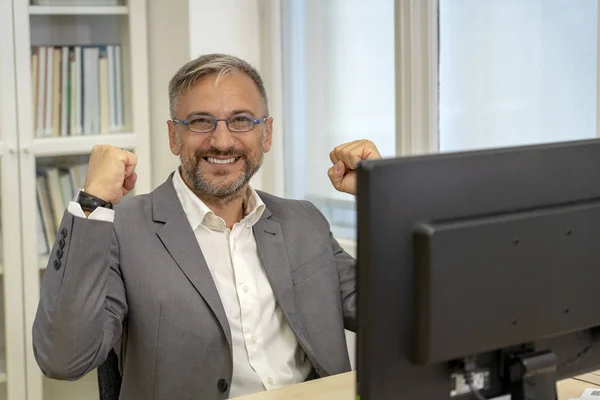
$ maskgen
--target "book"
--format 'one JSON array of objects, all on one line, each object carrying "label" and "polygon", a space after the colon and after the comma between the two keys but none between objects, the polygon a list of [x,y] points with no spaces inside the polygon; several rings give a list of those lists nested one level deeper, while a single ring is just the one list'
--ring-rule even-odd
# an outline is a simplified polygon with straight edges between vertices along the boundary
[{"label": "book", "polygon": [[74,79],[72,83],[74,87],[74,112],[76,115],[76,121],[73,135],[81,135],[83,132],[83,108],[82,104],[83,100],[83,74],[82,67],[83,63],[82,58],[82,46],[74,46],[74,63],[73,67],[75,70]]},{"label": "book", "polygon": [[108,61],[107,48],[100,48],[99,55],[99,60],[98,64],[99,68],[99,83],[100,115],[100,133],[105,134],[109,133],[109,107],[110,109],[109,96]]},{"label": "book", "polygon": [[32,46],[31,51],[31,69],[34,137],[44,137],[75,136],[85,134],[105,134],[122,132],[124,125],[123,94],[123,82],[121,62],[121,46],[117,44],[104,45],[72,46]]},{"label": "book", "polygon": [[115,50],[115,61],[114,59],[116,93],[115,94],[116,99],[115,103],[116,107],[116,119],[117,131],[120,131],[124,129],[124,120],[123,97],[123,82],[122,78],[121,51],[121,47],[116,45]]},{"label": "book", "polygon": [[58,165],[38,168],[36,175],[37,201],[39,218],[38,223],[38,250],[39,254],[47,254],[51,249],[53,245],[64,214],[75,195],[76,191],[84,185],[87,168],[87,163],[82,164],[66,165]]},{"label": "book", "polygon": [[115,46],[111,45],[107,45],[107,58],[108,66],[107,70],[108,74],[108,80],[109,114],[109,132],[113,133],[119,131],[117,124],[116,116],[116,108],[117,104],[116,99],[116,82],[115,78],[116,74],[115,61]]},{"label": "book", "polygon": [[[37,196],[41,212],[41,217],[46,239],[47,248],[51,249],[56,237],[56,231],[50,201],[49,193],[47,188],[46,177],[42,174],[38,174],[36,178]],[[42,240],[40,237],[38,240]]]},{"label": "book", "polygon": [[69,47],[63,46],[61,49],[61,84],[59,96],[60,96],[60,136],[67,136],[69,131],[69,114],[70,110],[69,105],[69,93],[70,95],[69,86]]},{"label": "book", "polygon": [[62,198],[64,207],[67,208],[70,201],[74,199],[76,188],[74,187],[69,168],[59,168],[58,171],[61,190]]},{"label": "book", "polygon": [[52,93],[52,113],[51,132],[51,136],[57,137],[60,136],[61,102],[61,76],[62,72],[61,67],[61,48],[53,48],[53,54],[52,58],[53,70]]},{"label": "book", "polygon": [[44,224],[42,218],[42,213],[39,196],[38,194],[36,201],[37,209],[36,217],[37,227],[37,254],[40,255],[48,254],[50,250],[49,248],[48,241],[44,227]]},{"label": "book", "polygon": [[37,70],[38,74],[37,88],[37,112],[33,112],[36,116],[35,127],[36,125],[35,137],[43,137],[44,133],[46,94],[45,96],[46,86],[46,61],[47,47],[40,47],[36,48],[38,52],[38,66]]},{"label": "book", "polygon": [[32,112],[34,120],[33,125],[34,132],[37,132],[38,116],[36,111],[37,103],[38,92],[39,66],[39,48],[35,46],[32,50],[31,61],[31,77],[32,99]]},{"label": "book", "polygon": [[60,180],[58,169],[57,167],[50,167],[45,170],[46,175],[49,199],[54,219],[54,231],[57,231],[60,224],[67,205],[63,202],[63,195]]},{"label": "book", "polygon": [[53,70],[54,63],[53,61],[54,53],[54,49],[51,47],[46,47],[46,63],[45,67],[46,71],[45,99],[44,112],[45,110],[43,136],[51,136],[52,132],[52,120],[53,88],[54,79],[53,76],[54,71]]}]

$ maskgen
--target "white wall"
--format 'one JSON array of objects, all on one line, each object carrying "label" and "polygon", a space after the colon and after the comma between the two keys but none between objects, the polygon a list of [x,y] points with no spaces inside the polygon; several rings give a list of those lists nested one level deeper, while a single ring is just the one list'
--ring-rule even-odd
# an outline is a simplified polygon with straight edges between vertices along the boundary
[{"label": "white wall", "polygon": [[[211,0],[189,0],[189,52],[191,59],[203,54],[216,52],[234,55],[243,59],[251,64],[260,71],[260,29],[259,0],[221,0],[217,1]],[[262,169],[252,180],[252,186],[260,190],[262,179]]]},{"label": "white wall", "polygon": [[188,0],[176,0],[164,1],[154,0],[148,2],[148,42],[150,99],[151,149],[152,188],[160,185],[179,164],[179,159],[172,154],[169,147],[167,126],[166,122],[169,118],[168,84],[171,77],[183,64],[189,60],[190,32],[188,22]]},{"label": "white wall", "polygon": [[[281,152],[282,141],[281,122],[283,118],[280,101],[273,89],[278,83],[273,81],[281,78],[269,63],[271,54],[279,50],[261,46],[261,42],[271,42],[270,32],[261,34],[261,13],[275,12],[274,0],[263,1],[258,0],[177,0],[167,2],[155,0],[149,2],[149,58],[150,68],[152,181],[153,188],[157,186],[180,164],[178,158],[172,155],[168,146],[167,138],[166,121],[169,117],[167,85],[170,78],[185,62],[202,54],[217,52],[235,55],[251,63],[262,74],[269,93],[271,113],[275,119],[274,128],[274,143],[271,153],[267,154],[262,168],[251,181],[254,188],[267,190],[278,195],[283,195],[283,189],[274,183],[282,180],[280,176],[283,170]],[[273,34],[278,33],[278,27],[273,27]],[[270,20],[276,16],[269,16]]]}]

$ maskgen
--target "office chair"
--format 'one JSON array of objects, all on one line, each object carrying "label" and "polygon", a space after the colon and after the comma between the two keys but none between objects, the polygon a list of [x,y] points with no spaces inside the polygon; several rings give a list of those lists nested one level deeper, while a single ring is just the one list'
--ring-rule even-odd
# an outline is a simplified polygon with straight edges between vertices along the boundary
[{"label": "office chair", "polygon": [[104,363],[97,368],[97,372],[99,393],[99,400],[118,400],[121,386],[122,380],[118,366],[118,358],[113,348],[111,349]]}]

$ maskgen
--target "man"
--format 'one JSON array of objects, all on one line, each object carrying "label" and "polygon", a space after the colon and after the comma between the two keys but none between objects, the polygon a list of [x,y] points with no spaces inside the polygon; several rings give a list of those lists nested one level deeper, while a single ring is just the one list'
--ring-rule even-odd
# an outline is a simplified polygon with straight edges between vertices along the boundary
[{"label": "man", "polygon": [[[234,57],[211,53],[188,63],[171,79],[169,90],[172,119],[168,121],[170,150],[181,159],[181,167],[152,193],[133,197],[111,210],[135,186],[135,154],[107,145],[92,149],[85,186],[63,217],[42,286],[41,299],[33,329],[33,345],[38,364],[47,377],[76,380],[102,363],[113,346],[117,350],[122,378],[121,399],[196,399],[232,397],[346,371],[350,368],[343,328],[356,330],[356,297],[355,262],[330,235],[328,223],[316,208],[308,202],[287,200],[253,190],[248,183],[271,147],[273,118],[269,117],[267,96],[260,76],[248,63]],[[330,155],[333,165],[328,174],[336,189],[355,194],[355,174],[353,170],[361,159],[379,157],[377,150],[369,141],[358,141],[336,147]]]}]

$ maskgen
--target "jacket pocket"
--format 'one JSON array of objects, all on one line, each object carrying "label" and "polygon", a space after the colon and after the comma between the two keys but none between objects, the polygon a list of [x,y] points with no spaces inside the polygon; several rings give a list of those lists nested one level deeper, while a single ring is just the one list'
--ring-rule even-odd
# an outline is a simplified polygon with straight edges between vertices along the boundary
[{"label": "jacket pocket", "polygon": [[335,263],[335,259],[330,249],[326,249],[308,261],[302,263],[291,271],[291,275],[294,286],[298,285],[312,276],[321,270]]}]

